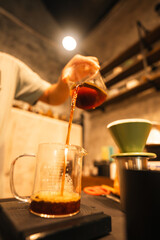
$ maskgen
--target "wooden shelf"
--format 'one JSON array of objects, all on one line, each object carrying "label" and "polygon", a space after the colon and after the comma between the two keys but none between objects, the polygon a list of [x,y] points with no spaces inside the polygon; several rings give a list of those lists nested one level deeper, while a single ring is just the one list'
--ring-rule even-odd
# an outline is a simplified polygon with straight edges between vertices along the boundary
[{"label": "wooden shelf", "polygon": [[[108,90],[116,84],[122,81],[126,80],[133,75],[145,72],[146,68],[144,66],[144,61],[148,67],[152,67],[156,64],[160,62],[160,25],[152,31],[147,34],[146,37],[141,38],[134,44],[129,48],[117,57],[107,64],[102,65],[101,72],[102,76],[106,77],[106,81],[105,83]],[[154,87],[156,90],[160,90],[160,70],[157,74],[152,71],[148,77],[148,73],[145,73],[147,76],[142,76],[140,80],[139,79],[139,84],[132,88],[128,89],[127,87],[123,90],[119,90],[119,93],[117,95],[109,96],[106,102],[99,107],[93,110],[88,111],[95,111],[99,109],[104,111],[106,107],[110,105],[121,101],[146,90]],[[121,72],[115,75],[109,74],[114,68],[120,66],[124,69]],[[125,68],[125,61],[131,59],[133,63],[129,66]],[[141,54],[142,58],[138,59],[136,56],[137,54]],[[140,47],[143,42],[143,48]],[[124,84],[125,86],[125,81]]]},{"label": "wooden shelf", "polygon": [[154,87],[155,88],[158,90],[160,90],[160,73],[158,73],[148,79],[146,78],[145,80],[135,87],[130,89],[127,89],[112,97],[109,97],[107,101],[99,107],[94,110],[89,110],[92,111],[99,110],[103,110],[108,106],[115,103],[119,102],[132,96],[134,96],[139,93],[146,90]]},{"label": "wooden shelf", "polygon": [[[136,60],[130,67],[126,68],[121,72],[117,75],[108,80],[105,84],[106,84],[107,88],[108,88],[124,79],[144,69],[143,63],[143,59],[139,60]],[[146,55],[146,58],[148,65],[152,65],[153,64],[159,60],[160,60],[160,47],[157,47],[157,48],[153,50]]]},{"label": "wooden shelf", "polygon": [[[117,57],[110,62],[106,64],[103,64],[102,68],[101,69],[101,74],[104,75],[123,62],[132,57],[140,52],[140,43],[138,40],[137,42],[127,49]],[[142,39],[142,40],[146,42],[146,44],[150,45],[154,43],[158,40],[160,40],[160,25],[153,30],[154,31],[149,32],[147,36]]]}]

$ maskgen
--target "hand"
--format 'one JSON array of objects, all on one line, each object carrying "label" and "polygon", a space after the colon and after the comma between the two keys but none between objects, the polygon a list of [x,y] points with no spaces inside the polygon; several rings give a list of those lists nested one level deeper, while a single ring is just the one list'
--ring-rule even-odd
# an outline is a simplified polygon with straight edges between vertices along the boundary
[{"label": "hand", "polygon": [[94,74],[100,69],[99,63],[97,58],[96,57],[88,56],[87,57],[77,54],[72,58],[64,68],[62,71],[61,78],[62,81],[65,82],[71,81],[74,82],[78,82],[82,80],[83,78],[92,76]]},{"label": "hand", "polygon": [[50,86],[39,99],[40,100],[49,104],[56,105],[62,104],[69,96],[70,92],[68,81],[77,82],[81,81],[83,78],[91,76],[96,73],[99,69],[100,68],[98,60],[96,57],[89,57],[91,56],[86,57],[81,55],[75,55],[67,64],[62,71],[61,75],[58,82]]}]

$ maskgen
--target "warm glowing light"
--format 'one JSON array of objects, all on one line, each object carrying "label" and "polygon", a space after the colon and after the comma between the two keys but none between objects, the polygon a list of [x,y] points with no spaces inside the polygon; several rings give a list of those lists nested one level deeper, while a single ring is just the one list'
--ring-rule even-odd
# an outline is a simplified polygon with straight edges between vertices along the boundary
[{"label": "warm glowing light", "polygon": [[71,51],[75,49],[77,45],[76,41],[73,37],[69,36],[67,36],[63,38],[62,43],[63,46],[66,50]]},{"label": "warm glowing light", "polygon": [[68,148],[65,148],[65,164],[67,162],[68,150]]}]

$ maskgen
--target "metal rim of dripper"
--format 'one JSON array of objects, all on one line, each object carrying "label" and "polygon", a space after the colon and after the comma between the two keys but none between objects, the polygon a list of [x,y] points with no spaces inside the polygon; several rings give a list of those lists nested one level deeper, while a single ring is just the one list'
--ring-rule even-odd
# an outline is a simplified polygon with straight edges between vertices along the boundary
[{"label": "metal rim of dripper", "polygon": [[120,163],[121,161],[124,162],[126,170],[127,169],[135,169],[137,170],[148,169],[148,165],[147,163],[149,159],[153,159],[157,157],[158,156],[154,153],[138,152],[137,153],[133,152],[134,153],[126,153],[114,154],[110,157],[112,157],[117,161]]},{"label": "metal rim of dripper", "polygon": [[112,158],[117,158],[132,157],[144,157],[152,159],[156,158],[158,156],[154,153],[142,152],[133,152],[129,153],[125,152],[127,153],[120,153],[111,155]]}]

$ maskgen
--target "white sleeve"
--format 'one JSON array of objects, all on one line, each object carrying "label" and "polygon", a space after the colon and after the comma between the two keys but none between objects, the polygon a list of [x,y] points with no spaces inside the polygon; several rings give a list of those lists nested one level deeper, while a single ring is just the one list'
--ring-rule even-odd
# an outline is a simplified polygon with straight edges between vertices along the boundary
[{"label": "white sleeve", "polygon": [[17,100],[21,100],[27,102],[32,105],[35,104],[43,93],[51,84],[47,82],[40,78],[40,76],[34,72],[26,65],[20,61],[18,61],[19,66],[19,70],[17,78],[17,85],[15,95],[15,99]]}]

